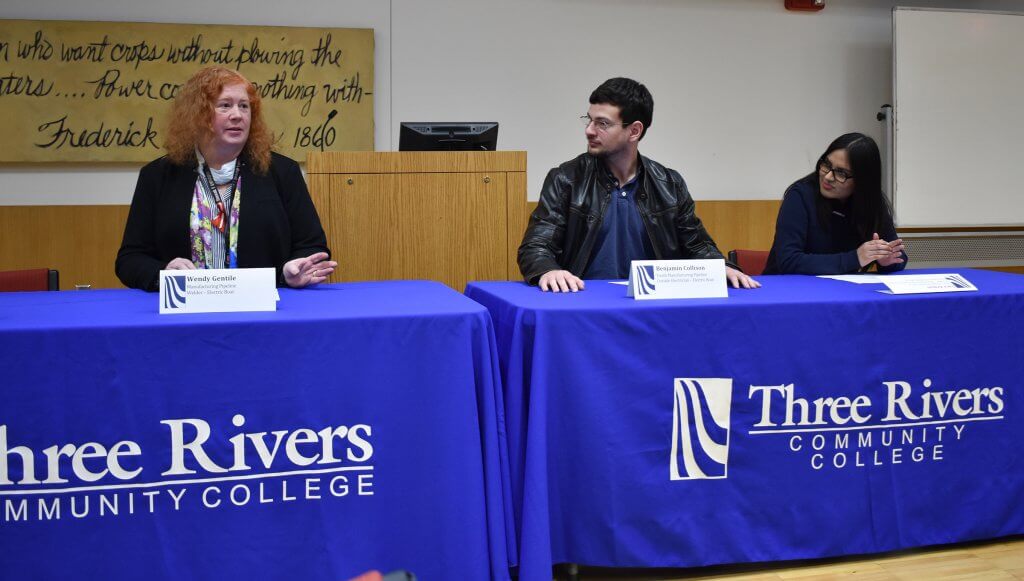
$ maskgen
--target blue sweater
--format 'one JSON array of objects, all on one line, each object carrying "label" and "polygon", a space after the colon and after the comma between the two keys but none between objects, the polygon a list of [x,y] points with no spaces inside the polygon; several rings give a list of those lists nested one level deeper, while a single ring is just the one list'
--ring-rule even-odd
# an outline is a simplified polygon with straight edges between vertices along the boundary
[{"label": "blue sweater", "polygon": [[[845,213],[842,203],[826,200],[830,208],[830,221],[828,229],[821,227],[815,201],[819,195],[816,175],[797,181],[786,192],[778,214],[774,242],[763,274],[799,274],[822,275],[856,273],[861,269],[857,255],[857,248],[866,241],[858,234],[854,225]],[[892,241],[898,237],[891,223],[878,232],[879,236],[886,241]],[[884,273],[902,270],[907,265],[907,255],[903,253],[903,263],[877,268]]]}]

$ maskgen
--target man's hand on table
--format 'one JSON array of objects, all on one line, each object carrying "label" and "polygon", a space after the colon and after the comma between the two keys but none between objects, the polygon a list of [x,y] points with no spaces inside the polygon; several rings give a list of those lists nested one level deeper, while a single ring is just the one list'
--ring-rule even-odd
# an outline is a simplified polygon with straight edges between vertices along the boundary
[{"label": "man's hand on table", "polygon": [[580,290],[584,290],[584,281],[566,270],[552,270],[542,275],[538,282],[538,286],[541,291],[562,292],[576,292]]}]

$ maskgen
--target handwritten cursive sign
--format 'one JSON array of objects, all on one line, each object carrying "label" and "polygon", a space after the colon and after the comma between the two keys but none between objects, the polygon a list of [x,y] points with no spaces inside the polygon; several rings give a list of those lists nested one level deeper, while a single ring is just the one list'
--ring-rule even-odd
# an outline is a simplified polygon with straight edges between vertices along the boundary
[{"label": "handwritten cursive sign", "polygon": [[0,114],[5,126],[0,133],[0,162],[146,162],[161,155],[166,112],[183,82],[202,66],[218,65],[238,70],[255,84],[264,101],[264,117],[277,138],[275,149],[300,161],[308,150],[373,150],[373,30],[105,22],[0,20]]}]

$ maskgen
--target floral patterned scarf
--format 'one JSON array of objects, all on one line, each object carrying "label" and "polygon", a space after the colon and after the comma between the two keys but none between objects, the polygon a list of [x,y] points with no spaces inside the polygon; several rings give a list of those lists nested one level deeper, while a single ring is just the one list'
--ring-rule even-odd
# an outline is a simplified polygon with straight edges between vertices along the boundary
[{"label": "floral patterned scarf", "polygon": [[[212,254],[213,232],[212,220],[215,216],[217,211],[216,206],[210,204],[208,198],[204,193],[200,177],[196,182],[191,210],[190,223],[192,262],[199,269],[211,268],[213,263],[210,258]],[[229,242],[229,258],[224,268],[237,268],[237,251],[239,212],[242,184],[241,176],[239,176],[230,209],[228,226],[226,235]]]}]

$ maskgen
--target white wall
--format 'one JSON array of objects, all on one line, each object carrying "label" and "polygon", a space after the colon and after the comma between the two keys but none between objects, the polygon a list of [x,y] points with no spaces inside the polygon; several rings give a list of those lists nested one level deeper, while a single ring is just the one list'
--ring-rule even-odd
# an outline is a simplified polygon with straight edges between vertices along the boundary
[{"label": "white wall", "polygon": [[[148,21],[375,28],[375,70],[376,149],[396,149],[399,121],[500,121],[499,149],[528,151],[530,198],[535,199],[545,172],[551,167],[583,151],[583,131],[576,119],[585,112],[590,91],[609,76],[630,76],[647,84],[655,97],[654,123],[640,151],[684,173],[697,199],[776,199],[788,183],[805,173],[830,140],[845,131],[860,131],[881,138],[875,115],[880,105],[892,101],[891,0],[829,0],[821,13],[799,13],[784,11],[783,0],[412,0],[303,0],[286,4],[265,0],[192,0],[138,4],[124,0],[5,0],[0,18]],[[134,186],[136,167],[0,166],[0,204],[61,204],[128,203]],[[898,4],[1024,11],[1024,0],[980,0],[972,2],[905,1]]]}]

